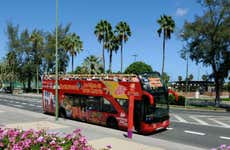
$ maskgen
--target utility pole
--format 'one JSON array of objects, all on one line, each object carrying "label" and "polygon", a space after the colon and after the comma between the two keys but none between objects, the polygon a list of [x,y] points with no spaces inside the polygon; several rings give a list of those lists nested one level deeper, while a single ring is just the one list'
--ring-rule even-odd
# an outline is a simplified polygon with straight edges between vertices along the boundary
[{"label": "utility pole", "polygon": [[56,59],[56,73],[55,71],[56,75],[55,73],[56,78],[55,83],[55,99],[56,97],[55,101],[56,100],[55,104],[56,104],[55,119],[58,120],[58,116],[59,112],[58,109],[59,111],[58,106],[58,0],[56,0],[56,55],[55,53]]}]

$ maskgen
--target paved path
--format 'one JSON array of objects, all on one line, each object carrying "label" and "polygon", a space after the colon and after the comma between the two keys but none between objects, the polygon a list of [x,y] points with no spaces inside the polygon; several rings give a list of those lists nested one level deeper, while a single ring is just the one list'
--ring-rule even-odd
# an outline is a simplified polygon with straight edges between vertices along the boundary
[{"label": "paved path", "polygon": [[0,128],[9,128],[31,129],[29,128],[38,129],[45,129],[49,132],[58,132],[61,136],[65,133],[69,133],[78,128],[82,128],[82,134],[86,136],[91,144],[97,149],[103,148],[108,145],[112,145],[112,150],[128,149],[137,150],[182,150],[186,149],[193,150],[201,150],[201,148],[196,147],[177,143],[159,139],[141,135],[135,134],[133,136],[133,140],[128,139],[124,136],[126,132],[93,125],[86,123],[74,121],[66,119],[59,119],[57,122],[53,116],[46,115],[39,113],[11,107],[2,105],[0,105]]}]

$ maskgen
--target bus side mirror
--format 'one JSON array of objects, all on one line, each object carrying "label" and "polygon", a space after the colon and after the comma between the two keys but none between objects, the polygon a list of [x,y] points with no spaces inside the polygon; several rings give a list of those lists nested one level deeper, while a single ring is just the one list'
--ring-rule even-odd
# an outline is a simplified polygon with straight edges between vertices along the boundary
[{"label": "bus side mirror", "polygon": [[170,89],[168,89],[168,93],[171,94],[173,94],[174,95],[177,102],[178,102],[178,98],[179,100],[178,95],[175,91],[174,91]]}]

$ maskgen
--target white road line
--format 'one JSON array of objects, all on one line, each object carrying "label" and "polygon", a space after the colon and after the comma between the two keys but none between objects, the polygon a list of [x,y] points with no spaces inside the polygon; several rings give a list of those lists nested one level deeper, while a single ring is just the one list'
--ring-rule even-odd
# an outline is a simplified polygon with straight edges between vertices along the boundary
[{"label": "white road line", "polygon": [[229,128],[230,128],[230,125],[227,124],[219,121],[215,119],[211,118],[207,118],[210,120],[224,127]]},{"label": "white road line", "polygon": [[0,113],[2,113],[6,111],[1,111],[0,109]]},{"label": "white road line", "polygon": [[32,104],[27,104],[30,106],[36,106],[38,105]]},{"label": "white road line", "polygon": [[190,118],[194,120],[203,125],[210,125],[204,121],[197,118],[193,116],[189,116]]},{"label": "white road line", "polygon": [[169,130],[173,130],[173,128],[168,127],[165,129]]},{"label": "white road line", "polygon": [[40,107],[41,108],[43,106],[38,105],[35,107]]},{"label": "white road line", "polygon": [[186,130],[183,132],[188,133],[198,135],[203,135],[201,136],[207,135],[205,133],[192,131]]},{"label": "white road line", "polygon": [[221,139],[230,140],[230,137],[220,136],[219,138]]},{"label": "white road line", "polygon": [[11,106],[19,107],[23,108],[25,106],[14,104]]},{"label": "white road line", "polygon": [[179,116],[175,114],[172,114],[177,120],[184,123],[188,123],[186,120]]}]

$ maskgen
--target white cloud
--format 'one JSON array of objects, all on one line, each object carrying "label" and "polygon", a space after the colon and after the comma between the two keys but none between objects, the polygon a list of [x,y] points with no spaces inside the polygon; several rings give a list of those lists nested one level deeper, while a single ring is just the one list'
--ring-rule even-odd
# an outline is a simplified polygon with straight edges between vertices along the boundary
[{"label": "white cloud", "polygon": [[177,8],[176,13],[177,16],[181,16],[181,17],[186,15],[188,13],[188,9],[182,8]]}]

